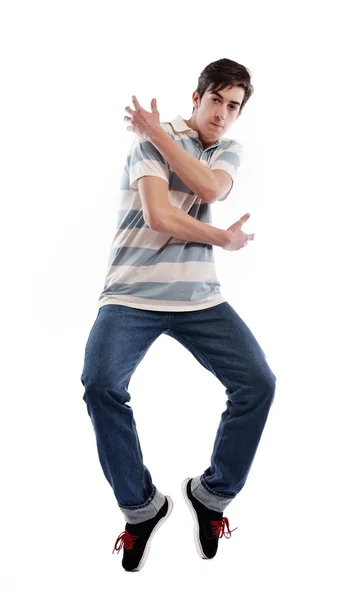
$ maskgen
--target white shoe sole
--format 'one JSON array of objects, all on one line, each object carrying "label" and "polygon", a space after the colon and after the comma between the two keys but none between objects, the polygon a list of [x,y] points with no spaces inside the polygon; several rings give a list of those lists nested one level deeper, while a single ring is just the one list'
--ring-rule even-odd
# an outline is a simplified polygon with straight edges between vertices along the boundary
[{"label": "white shoe sole", "polygon": [[197,552],[200,557],[204,559],[209,560],[207,556],[204,553],[200,542],[199,531],[199,525],[197,515],[190,500],[189,500],[186,489],[187,489],[187,485],[191,478],[186,478],[182,484],[182,492],[187,505],[189,508],[193,518],[194,522],[194,539]]},{"label": "white shoe sole", "polygon": [[165,496],[168,501],[168,510],[164,517],[161,518],[153,530],[148,540],[141,560],[137,568],[127,572],[133,572],[140,571],[144,565],[147,559],[150,549],[151,542],[155,534],[168,518],[173,510],[173,502],[170,496]]}]

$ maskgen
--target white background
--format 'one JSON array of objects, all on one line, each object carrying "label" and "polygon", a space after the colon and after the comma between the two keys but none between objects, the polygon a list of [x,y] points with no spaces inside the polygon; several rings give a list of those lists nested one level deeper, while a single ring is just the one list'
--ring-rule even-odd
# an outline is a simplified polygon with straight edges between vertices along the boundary
[{"label": "white background", "polygon": [[[257,599],[348,598],[349,519],[348,460],[349,368],[348,267],[349,139],[348,31],[344,2],[224,2],[130,3],[62,1],[2,2],[0,17],[1,95],[1,335],[2,357],[0,441],[1,471],[0,591],[2,599],[100,599],[121,596],[151,598],[183,597]],[[202,473],[208,466],[217,426],[226,401],[225,388],[180,345],[164,335],[155,343],[135,373],[129,387],[144,457],[156,486],[174,499],[174,512],[155,537],[147,563],[140,573],[125,573],[112,546],[126,524],[98,461],[93,429],[82,398],[84,390],[80,382],[85,343],[97,313],[97,299],[102,290],[117,214],[119,181],[133,136],[123,119],[133,93],[147,111],[156,96],[162,122],[177,117],[190,118],[198,76],[207,64],[225,56],[250,68],[255,93],[226,137],[236,137],[245,147],[245,159],[230,197],[213,206],[213,225],[226,228],[247,211],[252,215],[243,230],[255,233],[255,240],[238,253],[214,249],[223,295],[246,322],[264,350],[277,381],[276,396],[247,483],[225,513],[235,531],[229,540],[222,538],[214,561],[200,560],[194,547],[192,518],[180,492],[182,479]]]}]

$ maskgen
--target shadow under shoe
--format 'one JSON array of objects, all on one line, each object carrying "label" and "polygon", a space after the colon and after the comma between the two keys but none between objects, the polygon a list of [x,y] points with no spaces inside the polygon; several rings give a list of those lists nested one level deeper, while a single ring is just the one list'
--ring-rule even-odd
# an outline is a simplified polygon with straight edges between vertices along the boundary
[{"label": "shadow under shoe", "polygon": [[126,523],[125,530],[117,538],[112,554],[116,551],[119,552],[123,546],[123,553],[122,566],[127,571],[139,571],[144,565],[148,556],[152,539],[156,532],[167,519],[171,513],[173,508],[173,503],[171,497],[167,496],[163,505],[154,518],[135,524]]},{"label": "shadow under shoe", "polygon": [[191,484],[192,478],[186,478],[182,485],[182,490],[184,497],[193,517],[195,526],[194,531],[194,537],[197,550],[200,557],[204,559],[213,559],[217,552],[219,538],[223,537],[230,538],[232,532],[239,528],[237,527],[230,531],[229,526],[229,522],[227,518],[223,516],[223,512],[218,512],[211,510],[206,507],[194,497],[191,491]]}]

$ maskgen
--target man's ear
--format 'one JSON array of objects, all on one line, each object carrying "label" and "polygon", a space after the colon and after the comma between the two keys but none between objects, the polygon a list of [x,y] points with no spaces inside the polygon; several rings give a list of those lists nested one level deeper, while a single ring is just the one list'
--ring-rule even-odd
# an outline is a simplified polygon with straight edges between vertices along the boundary
[{"label": "man's ear", "polygon": [[193,104],[194,108],[198,107],[200,103],[199,95],[197,91],[195,91],[192,96]]}]

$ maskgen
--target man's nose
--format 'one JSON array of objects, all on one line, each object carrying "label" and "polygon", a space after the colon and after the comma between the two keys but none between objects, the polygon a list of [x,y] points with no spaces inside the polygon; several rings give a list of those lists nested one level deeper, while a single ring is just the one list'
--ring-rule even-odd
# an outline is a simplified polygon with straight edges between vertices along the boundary
[{"label": "man's nose", "polygon": [[225,119],[226,115],[226,110],[224,109],[219,109],[221,110],[217,110],[216,115],[217,118],[221,121]]}]

